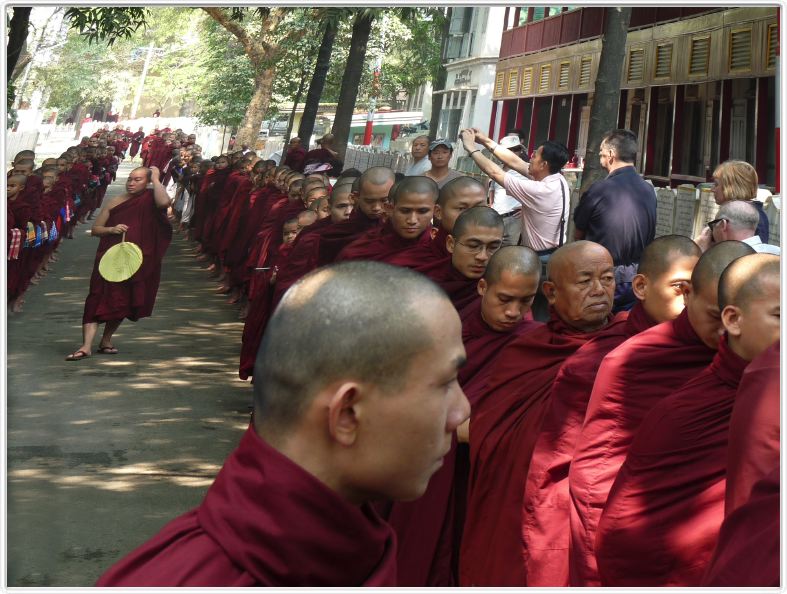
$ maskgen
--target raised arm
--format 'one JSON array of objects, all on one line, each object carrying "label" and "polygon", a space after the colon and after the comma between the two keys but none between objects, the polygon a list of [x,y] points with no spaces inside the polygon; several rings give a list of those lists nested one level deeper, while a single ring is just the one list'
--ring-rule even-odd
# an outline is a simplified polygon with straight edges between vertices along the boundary
[{"label": "raised arm", "polygon": [[475,141],[491,151],[491,153],[508,167],[524,175],[529,176],[529,164],[511,151],[506,148],[500,146],[494,141],[484,134],[478,129],[472,128],[475,137]]},{"label": "raised arm", "polygon": [[161,182],[159,178],[160,172],[158,168],[154,166],[150,166],[151,174],[151,181],[153,188],[155,205],[160,209],[168,208],[170,205],[170,198]]},{"label": "raised arm", "polygon": [[463,145],[468,154],[484,173],[500,185],[504,187],[505,172],[497,165],[481,153],[481,150],[476,148],[475,143],[475,132],[471,129],[466,129],[461,131],[460,138],[462,139]]}]

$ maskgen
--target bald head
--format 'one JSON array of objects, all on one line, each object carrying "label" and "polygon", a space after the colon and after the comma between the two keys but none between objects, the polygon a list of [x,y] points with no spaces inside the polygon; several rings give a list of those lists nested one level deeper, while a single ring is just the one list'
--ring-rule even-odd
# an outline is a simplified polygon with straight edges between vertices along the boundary
[{"label": "bald head", "polygon": [[35,160],[35,152],[32,150],[24,150],[19,152],[18,152],[14,158],[13,162],[14,164],[18,163],[21,159],[28,159]]},{"label": "bald head", "polygon": [[306,227],[316,222],[318,218],[318,214],[313,210],[305,210],[298,214],[297,219],[298,225],[302,228]]},{"label": "bald head", "polygon": [[329,201],[332,206],[338,201],[349,197],[352,191],[352,185],[353,184],[349,183],[334,186],[329,197]]},{"label": "bald head", "polygon": [[142,166],[141,166],[132,170],[131,175],[139,173],[144,173],[146,176],[148,182],[150,182],[152,178],[152,170],[146,167]]},{"label": "bald head", "polygon": [[454,179],[445,184],[439,192],[437,204],[444,207],[451,201],[463,198],[480,195],[485,198],[486,194],[486,188],[481,182],[469,176],[463,176]]},{"label": "bald head", "polygon": [[751,303],[758,297],[764,294],[766,290],[765,285],[774,282],[778,285],[780,274],[780,257],[775,255],[754,253],[750,255],[743,256],[735,260],[726,267],[720,276],[718,291],[719,308],[723,309],[728,306],[733,306],[743,309],[748,309]]},{"label": "bald head", "polygon": [[535,277],[537,283],[541,270],[541,263],[538,256],[535,251],[527,247],[521,246],[506,246],[497,251],[490,259],[484,274],[482,278],[485,279],[487,284],[491,285],[499,281],[503,273],[507,273],[513,276],[524,276]]},{"label": "bald head", "polygon": [[435,204],[438,198],[439,190],[437,183],[425,176],[410,176],[403,179],[392,186],[389,196],[389,201],[395,206],[400,196],[407,194],[413,194],[429,196],[431,204]]},{"label": "bald head", "polygon": [[390,168],[377,166],[368,169],[359,177],[359,191],[362,191],[373,186],[386,186],[390,187],[395,181],[395,173]]},{"label": "bald head", "polygon": [[726,267],[737,258],[756,253],[752,247],[739,241],[724,241],[713,246],[701,256],[692,273],[691,281],[693,292],[703,294],[716,295],[720,276]]},{"label": "bald head", "polygon": [[669,270],[676,259],[687,257],[698,259],[702,254],[700,247],[690,238],[680,235],[667,235],[655,239],[645,247],[640,258],[638,273],[651,278],[657,278],[663,275]]},{"label": "bald head", "polygon": [[319,389],[339,381],[349,380],[363,382],[390,391],[395,390],[404,379],[415,357],[433,347],[425,312],[433,304],[447,308],[452,307],[444,292],[424,276],[407,269],[374,262],[356,261],[321,268],[305,276],[287,291],[270,320],[259,349],[254,372],[255,419],[257,426],[281,434],[295,427]]},{"label": "bald head", "polygon": [[480,227],[485,228],[498,229],[502,232],[504,228],[504,222],[500,214],[490,207],[484,206],[477,206],[463,211],[456,220],[451,235],[457,240],[461,241],[472,227]]},{"label": "bald head", "polygon": [[478,291],[481,296],[481,317],[490,328],[498,332],[513,332],[530,310],[538,290],[541,266],[538,256],[532,249],[521,246],[507,246],[494,253],[490,259],[483,277],[478,281]]}]

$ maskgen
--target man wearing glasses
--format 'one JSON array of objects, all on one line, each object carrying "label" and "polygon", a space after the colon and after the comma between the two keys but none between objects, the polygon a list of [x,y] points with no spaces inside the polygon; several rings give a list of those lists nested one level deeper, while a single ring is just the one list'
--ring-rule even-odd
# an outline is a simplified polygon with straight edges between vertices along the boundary
[{"label": "man wearing glasses", "polygon": [[730,201],[721,206],[715,219],[707,223],[706,227],[695,241],[704,252],[715,243],[731,240],[741,241],[751,246],[756,252],[776,255],[780,255],[780,247],[763,242],[756,231],[759,220],[759,212],[749,201]]}]

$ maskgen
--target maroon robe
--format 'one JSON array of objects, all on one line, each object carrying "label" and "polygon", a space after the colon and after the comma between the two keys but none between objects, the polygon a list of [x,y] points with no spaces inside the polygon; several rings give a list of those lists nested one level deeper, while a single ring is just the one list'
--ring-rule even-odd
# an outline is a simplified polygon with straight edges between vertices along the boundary
[{"label": "maroon robe", "polygon": [[528,587],[560,587],[569,585],[568,566],[569,526],[569,496],[568,473],[577,438],[580,433],[598,369],[603,358],[626,340],[654,325],[641,304],[637,303],[630,312],[621,312],[601,334],[587,343],[565,361],[557,375],[552,389],[551,404],[543,422],[534,450],[526,483],[523,501],[523,543]]},{"label": "maroon robe", "polygon": [[208,234],[212,224],[220,194],[231,172],[229,168],[209,170],[202,181],[200,191],[195,199],[195,210],[192,218],[192,222],[195,228],[193,236],[194,239],[204,244],[209,238]]},{"label": "maroon robe", "polygon": [[748,500],[736,509],[725,519],[720,531],[714,554],[701,585],[709,587],[779,587],[781,563],[780,554],[780,467],[778,463],[771,471],[755,484]]},{"label": "maroon robe", "polygon": [[377,516],[369,505],[354,506],[268,444],[249,427],[235,451],[231,453],[199,507],[170,522],[154,537],[109,569],[97,582],[96,586],[135,586],[246,587],[251,586],[310,587],[394,586],[396,578],[395,539],[389,526]]},{"label": "maroon robe", "polygon": [[247,201],[248,205],[245,215],[240,218],[236,234],[236,239],[230,244],[225,253],[225,265],[230,268],[231,281],[233,285],[241,285],[248,280],[245,264],[254,239],[270,209],[272,204],[271,195],[277,191],[268,186],[253,190],[250,193]]},{"label": "maroon robe", "polygon": [[254,188],[252,179],[246,174],[240,181],[236,189],[226,216],[224,225],[219,230],[219,239],[218,243],[220,256],[224,257],[232,245],[239,241],[239,233],[242,226],[242,222],[248,215],[250,208],[251,193]]},{"label": "maroon robe", "polygon": [[407,239],[403,238],[395,232],[389,221],[369,230],[342,249],[335,261],[354,260],[368,260],[384,262],[395,265],[405,266],[415,249],[431,242],[431,235],[428,229],[418,237],[414,239]]},{"label": "maroon robe", "polygon": [[132,159],[136,156],[139,150],[142,141],[144,137],[144,132],[138,132],[133,135],[130,147],[130,151],[129,153]]},{"label": "maroon robe", "polygon": [[725,510],[726,516],[749,499],[753,485],[767,474],[780,461],[780,344],[778,341],[752,361],[744,372],[738,391],[730,424]]},{"label": "maroon robe", "polygon": [[296,148],[288,150],[285,158],[282,164],[289,167],[293,170],[302,173],[304,168],[307,151],[302,147],[296,147]]},{"label": "maroon robe", "polygon": [[213,213],[206,222],[206,226],[203,232],[202,241],[204,250],[212,254],[217,255],[219,250],[219,245],[221,241],[220,232],[232,200],[239,185],[243,178],[248,176],[245,172],[233,171],[229,173],[224,183],[212,195],[216,199]]},{"label": "maroon robe", "polygon": [[439,266],[435,267],[431,270],[425,271],[421,267],[420,271],[441,287],[448,295],[457,310],[460,311],[480,299],[477,289],[478,279],[470,279],[466,277],[454,268],[450,260],[444,262]]},{"label": "maroon robe", "polygon": [[446,263],[451,261],[451,254],[447,251],[446,242],[449,233],[441,228],[436,230],[432,229],[433,237],[431,242],[412,251],[410,258],[413,262],[418,262],[412,268],[423,274],[427,275],[431,272],[442,269]]},{"label": "maroon robe", "polygon": [[748,362],[733,352],[724,336],[711,365],[653,408],[643,420],[610,492],[598,526],[596,541],[596,557],[602,585],[636,587],[699,586],[710,560],[724,516],[724,503],[729,423],[739,382]]},{"label": "maroon robe", "polygon": [[570,523],[569,577],[571,585],[599,585],[595,554],[596,528],[609,491],[642,419],[655,405],[709,365],[716,352],[704,344],[692,327],[685,309],[676,319],[653,327],[628,340],[605,357],[599,369],[569,471]]},{"label": "maroon robe", "polygon": [[470,427],[470,471],[467,499],[467,512],[462,539],[459,573],[461,586],[520,586],[525,584],[524,565],[521,548],[522,497],[530,459],[541,422],[547,409],[554,379],[565,359],[602,331],[584,333],[571,328],[552,311],[550,320],[509,343],[495,360],[482,396],[473,400]]},{"label": "maroon robe", "polygon": [[82,324],[127,319],[134,321],[152,314],[160,279],[162,260],[172,238],[172,229],[166,215],[166,209],[157,209],[152,190],[147,190],[141,194],[113,207],[105,226],[110,227],[120,224],[129,225],[125,240],[139,245],[143,255],[142,267],[128,280],[121,282],[108,282],[99,274],[98,265],[105,252],[111,247],[121,242],[122,236],[113,234],[101,237],[97,251],[88,295],[85,304]]}]

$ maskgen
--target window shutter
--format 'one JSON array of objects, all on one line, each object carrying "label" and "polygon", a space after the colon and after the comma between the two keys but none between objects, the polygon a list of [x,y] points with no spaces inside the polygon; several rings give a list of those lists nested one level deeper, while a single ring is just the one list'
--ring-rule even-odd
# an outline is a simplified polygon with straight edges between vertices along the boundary
[{"label": "window shutter", "polygon": [[523,69],[523,75],[520,94],[525,95],[529,94],[532,88],[533,70],[531,66]]},{"label": "window shutter", "polygon": [[570,62],[561,62],[559,67],[558,89],[567,89],[569,85]]},{"label": "window shutter", "polygon": [[710,51],[710,36],[695,38],[691,40],[689,67],[689,75],[706,75],[708,71]]},{"label": "window shutter", "polygon": [[498,72],[496,75],[495,87],[494,96],[498,97],[503,94],[504,78],[505,74],[502,72]]},{"label": "window shutter", "polygon": [[589,86],[591,77],[592,56],[585,56],[581,58],[580,67],[579,86],[583,88]]},{"label": "window shutter", "polygon": [[751,70],[752,46],[752,32],[750,28],[730,31],[729,41],[730,45],[729,56],[729,71]]},{"label": "window shutter", "polygon": [[629,55],[629,59],[627,77],[628,82],[642,81],[644,72],[644,50],[640,48],[638,49],[631,49]]},{"label": "window shutter", "polygon": [[543,65],[541,67],[539,79],[539,92],[545,92],[549,90],[550,85],[551,69],[551,65]]},{"label": "window shutter", "polygon": [[507,95],[512,96],[516,95],[518,83],[518,69],[513,69],[515,70],[510,71],[508,75]]},{"label": "window shutter", "polygon": [[768,42],[767,51],[766,68],[775,68],[779,45],[778,32],[778,28],[777,24],[772,24],[768,26]]},{"label": "window shutter", "polygon": [[662,44],[656,46],[656,62],[654,74],[654,78],[666,78],[670,77],[671,73],[672,52],[673,48],[673,44]]}]

